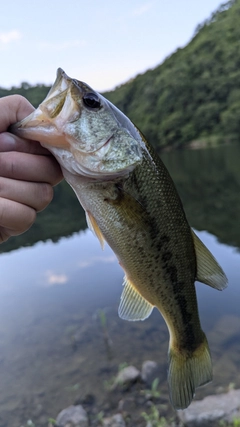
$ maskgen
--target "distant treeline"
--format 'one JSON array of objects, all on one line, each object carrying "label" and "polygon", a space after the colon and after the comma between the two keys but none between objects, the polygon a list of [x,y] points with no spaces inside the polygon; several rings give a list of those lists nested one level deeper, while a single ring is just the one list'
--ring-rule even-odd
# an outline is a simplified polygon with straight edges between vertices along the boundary
[{"label": "distant treeline", "polygon": [[[213,145],[223,142],[238,141],[240,137],[240,53],[239,45],[240,37],[240,0],[232,0],[222,5],[208,20],[197,27],[195,34],[191,42],[184,49],[179,49],[159,66],[145,73],[118,87],[113,91],[103,94],[129,116],[134,123],[139,126],[148,139],[157,149],[163,147],[182,147],[190,143],[198,142]],[[24,82],[21,87],[8,90],[0,88],[0,96],[16,93],[26,96],[34,106],[38,105],[48,92],[49,88],[42,85],[33,87]],[[72,76],[80,79],[82,76]]]},{"label": "distant treeline", "polygon": [[50,86],[46,86],[42,84],[40,84],[36,86],[32,86],[26,82],[23,82],[20,87],[16,87],[14,86],[10,89],[5,89],[0,87],[0,98],[5,96],[17,94],[21,95],[27,98],[32,104],[35,108],[39,105],[46,96],[49,90],[50,90]]}]

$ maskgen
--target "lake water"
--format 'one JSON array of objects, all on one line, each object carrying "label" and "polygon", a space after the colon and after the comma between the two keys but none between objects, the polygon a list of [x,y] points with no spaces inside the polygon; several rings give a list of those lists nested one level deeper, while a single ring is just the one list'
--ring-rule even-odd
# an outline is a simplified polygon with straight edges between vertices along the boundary
[{"label": "lake water", "polygon": [[[118,318],[117,310],[122,289],[123,273],[112,251],[107,247],[102,251],[98,241],[86,227],[82,212],[68,187],[61,185],[56,190],[56,200],[46,211],[40,214],[36,225],[28,233],[1,245],[0,318],[0,427],[24,427],[30,418],[37,426],[47,426],[48,417],[55,418],[60,410],[91,395],[97,407],[106,406],[107,396],[106,386],[117,372],[120,364],[125,363],[140,368],[144,360],[153,360],[159,363],[160,370],[160,390],[163,396],[167,396],[166,372],[167,366],[168,331],[157,309],[145,322],[127,322]],[[174,180],[181,196],[190,224],[220,263],[229,279],[229,287],[222,293],[200,283],[196,284],[201,322],[207,335],[212,355],[214,371],[214,382],[197,391],[196,398],[202,398],[208,394],[226,391],[230,386],[240,387],[240,268],[240,229],[239,225],[240,211],[240,147],[230,146],[198,151],[184,151],[165,153],[162,157]],[[102,313],[108,327],[103,329]],[[106,333],[111,344],[106,346]],[[167,406],[167,415],[174,412]]]}]

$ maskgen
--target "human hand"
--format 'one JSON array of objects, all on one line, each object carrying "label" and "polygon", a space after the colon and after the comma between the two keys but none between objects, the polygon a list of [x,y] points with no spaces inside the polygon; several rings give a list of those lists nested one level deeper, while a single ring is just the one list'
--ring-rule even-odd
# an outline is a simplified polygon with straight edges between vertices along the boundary
[{"label": "human hand", "polygon": [[24,118],[34,110],[33,106],[23,97],[18,95],[6,96],[0,99],[0,243],[4,242],[11,236],[20,234],[27,230],[33,223],[36,217],[36,213],[42,210],[51,202],[53,195],[53,186],[62,180],[62,175],[60,167],[53,156],[37,142],[20,138],[7,132],[9,126]]}]

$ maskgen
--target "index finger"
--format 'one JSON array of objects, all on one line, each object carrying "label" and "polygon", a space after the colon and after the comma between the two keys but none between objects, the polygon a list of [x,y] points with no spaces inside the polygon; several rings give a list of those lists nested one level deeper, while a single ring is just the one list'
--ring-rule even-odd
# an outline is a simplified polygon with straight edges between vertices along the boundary
[{"label": "index finger", "polygon": [[0,98],[0,109],[1,113],[0,128],[0,132],[6,131],[10,125],[15,123],[21,120],[31,113],[34,109],[30,102],[20,95],[11,95],[6,97]]}]

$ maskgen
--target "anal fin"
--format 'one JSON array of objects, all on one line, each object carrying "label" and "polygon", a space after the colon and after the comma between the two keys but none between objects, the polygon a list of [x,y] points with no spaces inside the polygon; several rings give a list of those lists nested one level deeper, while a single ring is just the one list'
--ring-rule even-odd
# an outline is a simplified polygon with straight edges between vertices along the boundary
[{"label": "anal fin", "polygon": [[98,239],[99,239],[102,249],[104,249],[104,238],[101,231],[100,230],[97,223],[95,219],[89,211],[88,212],[87,210],[86,215],[87,224],[89,228]]},{"label": "anal fin", "polygon": [[219,265],[216,260],[200,239],[196,235],[193,230],[191,230],[195,249],[197,265],[197,275],[196,280],[206,284],[218,290],[222,290],[226,288],[228,283],[227,278],[221,267]]},{"label": "anal fin", "polygon": [[154,307],[153,305],[149,303],[146,299],[142,297],[140,293],[138,292],[127,278],[125,275],[124,282],[124,288],[121,297],[121,299],[118,311],[120,318],[131,321],[143,320],[149,317]]}]

